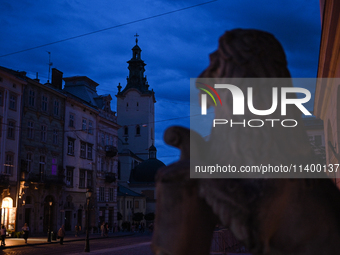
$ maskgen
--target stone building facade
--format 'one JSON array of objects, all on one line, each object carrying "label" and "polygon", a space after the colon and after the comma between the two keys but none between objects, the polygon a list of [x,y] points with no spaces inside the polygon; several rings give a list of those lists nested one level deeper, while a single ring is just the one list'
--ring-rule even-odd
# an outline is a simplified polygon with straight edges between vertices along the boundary
[{"label": "stone building facade", "polygon": [[0,193],[1,207],[0,216],[1,222],[8,230],[14,230],[17,224],[16,220],[19,200],[18,197],[18,181],[20,177],[20,163],[18,155],[20,150],[20,132],[22,109],[22,100],[23,92],[26,86],[25,73],[16,72],[6,68],[0,67]]},{"label": "stone building facade", "polygon": [[58,229],[62,222],[59,213],[62,207],[64,199],[63,194],[64,183],[63,158],[63,146],[65,103],[65,96],[62,92],[62,73],[56,69],[52,70],[52,83],[41,84],[38,80],[34,80],[26,77],[27,83],[23,95],[23,109],[21,129],[21,140],[20,153],[21,171],[19,188],[18,193],[18,229],[26,223],[28,224],[32,233],[47,233],[49,228],[54,231]]}]

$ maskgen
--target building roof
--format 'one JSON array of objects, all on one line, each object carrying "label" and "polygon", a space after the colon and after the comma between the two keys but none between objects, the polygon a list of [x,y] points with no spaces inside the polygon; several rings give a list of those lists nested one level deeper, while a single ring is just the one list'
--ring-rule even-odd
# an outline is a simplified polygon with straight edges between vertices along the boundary
[{"label": "building roof", "polygon": [[118,185],[117,192],[117,196],[127,196],[140,197],[144,197],[144,195],[138,193],[121,185]]}]

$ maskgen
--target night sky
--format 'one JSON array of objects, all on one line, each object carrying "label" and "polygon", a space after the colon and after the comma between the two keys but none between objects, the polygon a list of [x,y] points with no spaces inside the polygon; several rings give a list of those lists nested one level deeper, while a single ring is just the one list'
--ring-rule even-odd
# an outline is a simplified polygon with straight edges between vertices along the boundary
[{"label": "night sky", "polygon": [[[154,89],[157,102],[155,106],[156,116],[156,146],[158,150],[158,158],[167,164],[177,160],[179,153],[177,149],[173,149],[164,144],[162,137],[165,129],[173,125],[181,125],[189,127],[189,88],[190,78],[197,77],[209,62],[208,55],[217,48],[218,38],[227,30],[238,28],[254,28],[272,33],[282,44],[286,52],[290,71],[293,77],[316,77],[321,29],[319,0],[288,0],[284,1],[264,0],[243,0],[237,1],[223,0],[213,1],[203,5],[204,0],[135,1],[131,0],[119,1],[100,0],[96,1],[82,0],[60,0],[56,1],[42,0],[2,0],[0,11],[1,37],[0,44],[0,65],[14,70],[25,71],[29,77],[35,78],[37,72],[42,83],[47,82],[49,54],[46,52],[51,52],[51,61],[54,67],[63,72],[65,77],[79,75],[88,77],[98,83],[98,94],[111,94],[113,98],[112,110],[116,110],[116,96],[118,82],[124,87],[128,73],[127,62],[132,56],[132,48],[135,44],[135,33],[140,34],[138,44],[142,50],[142,58],[146,64],[146,73],[150,88]],[[50,44],[58,41],[62,42]],[[11,54],[19,51],[23,52]],[[308,88],[313,92],[313,88]],[[34,49],[23,51],[30,48]],[[70,40],[63,39],[74,38]]]}]

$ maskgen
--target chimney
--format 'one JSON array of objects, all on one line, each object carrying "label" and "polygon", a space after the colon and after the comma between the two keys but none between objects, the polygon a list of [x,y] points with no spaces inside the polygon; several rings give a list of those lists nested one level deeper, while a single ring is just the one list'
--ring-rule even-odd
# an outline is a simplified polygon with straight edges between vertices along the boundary
[{"label": "chimney", "polygon": [[62,83],[63,73],[57,69],[56,68],[52,68],[52,86],[56,88],[57,89],[62,90]]}]

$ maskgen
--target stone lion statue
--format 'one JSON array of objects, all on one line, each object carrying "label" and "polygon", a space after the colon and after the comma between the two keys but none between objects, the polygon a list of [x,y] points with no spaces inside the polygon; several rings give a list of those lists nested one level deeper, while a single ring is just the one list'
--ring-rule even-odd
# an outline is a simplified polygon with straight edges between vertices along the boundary
[{"label": "stone lion statue", "polygon": [[[209,254],[213,231],[216,224],[222,224],[230,229],[237,239],[244,244],[254,254],[338,254],[340,250],[340,192],[330,179],[280,179],[276,178],[212,179],[190,179],[190,162],[209,160],[220,164],[245,165],[255,165],[259,163],[282,164],[297,164],[316,163],[316,158],[308,140],[300,118],[301,113],[295,109],[288,109],[287,118],[298,119],[299,125],[294,128],[273,127],[253,128],[231,128],[226,125],[213,129],[207,141],[191,130],[181,127],[171,127],[164,134],[165,142],[182,150],[180,160],[159,170],[156,178],[157,200],[155,227],[152,244],[155,254],[178,255],[194,254],[199,255]],[[227,32],[219,39],[219,47],[210,57],[210,66],[199,76],[209,78],[238,77],[240,78],[269,77],[290,78],[285,55],[281,45],[271,34],[256,30],[235,29]],[[271,89],[254,86],[254,101],[258,109],[268,109],[271,105],[267,93],[271,93]],[[225,118],[231,115],[232,102],[230,90],[226,90],[220,95],[224,105],[219,109],[215,109],[215,118]],[[252,118],[252,114],[247,110],[242,118]],[[224,144],[223,151],[215,144]],[[278,118],[278,113],[274,112],[271,117]],[[191,143],[191,154],[190,150],[190,139],[194,139],[195,144]],[[239,84],[244,93],[246,89]],[[237,122],[238,117],[233,116]]]}]

